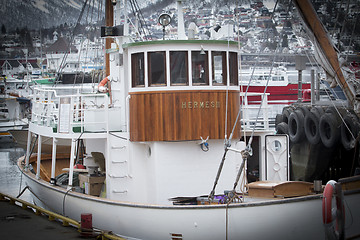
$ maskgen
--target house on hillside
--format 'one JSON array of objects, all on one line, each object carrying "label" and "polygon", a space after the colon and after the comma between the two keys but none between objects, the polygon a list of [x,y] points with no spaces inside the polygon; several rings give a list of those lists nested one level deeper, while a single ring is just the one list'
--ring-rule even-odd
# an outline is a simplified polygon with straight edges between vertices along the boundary
[{"label": "house on hillside", "polygon": [[47,72],[48,71],[47,68],[47,59],[46,58],[41,61],[40,59],[38,66],[39,65],[41,69],[43,72]]},{"label": "house on hillside", "polygon": [[28,73],[27,72],[32,75],[41,75],[41,69],[39,65],[35,62],[31,61],[32,62],[22,63],[22,64],[24,67],[24,73]]},{"label": "house on hillside", "polygon": [[47,64],[47,68],[48,72],[56,72],[59,70],[61,63],[64,68],[66,63],[63,60],[66,54],[66,60],[72,59],[76,59],[78,55],[77,54],[78,50],[74,46],[70,46],[70,45],[64,38],[60,37],[56,41],[45,50],[46,54]]},{"label": "house on hillside", "polygon": [[19,73],[24,71],[25,67],[17,60],[5,60],[1,67],[3,75],[10,76],[17,75]]}]

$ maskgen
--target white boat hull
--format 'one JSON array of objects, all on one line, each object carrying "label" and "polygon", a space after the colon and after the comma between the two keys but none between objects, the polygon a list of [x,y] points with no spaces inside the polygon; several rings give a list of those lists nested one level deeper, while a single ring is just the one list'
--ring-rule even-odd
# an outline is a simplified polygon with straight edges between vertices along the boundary
[{"label": "white boat hull", "polygon": [[[94,197],[74,192],[66,192],[66,189],[52,186],[42,180],[36,180],[32,174],[25,173],[26,183],[34,194],[34,200],[36,204],[79,221],[82,213],[91,213],[94,227],[104,230],[110,230],[117,234],[130,239],[171,239],[173,234],[179,234],[180,239],[301,239],[325,239],[324,228],[322,221],[322,201],[320,195],[316,195],[280,200],[272,200],[266,199],[256,202],[248,202],[240,204],[220,205],[197,205],[183,206],[161,205],[150,205],[127,202],[112,201],[102,198]],[[360,222],[360,210],[356,207],[359,194],[345,196],[345,211],[352,209],[351,213],[347,212],[345,226],[349,236],[356,234],[356,227]]]}]

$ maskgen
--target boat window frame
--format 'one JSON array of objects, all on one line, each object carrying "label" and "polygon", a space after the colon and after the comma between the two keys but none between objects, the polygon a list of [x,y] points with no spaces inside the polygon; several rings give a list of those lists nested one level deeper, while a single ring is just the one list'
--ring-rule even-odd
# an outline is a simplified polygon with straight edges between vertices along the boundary
[{"label": "boat window frame", "polygon": [[230,85],[233,86],[238,86],[239,84],[238,61],[238,56],[237,52],[229,52],[229,77]]},{"label": "boat window frame", "polygon": [[[147,69],[148,83],[149,87],[156,87],[167,86],[167,69],[166,64],[167,60],[166,55],[166,51],[151,51],[147,52],[147,61],[148,71]],[[163,74],[164,82],[162,83],[153,83],[152,79],[151,68],[152,63],[151,56],[151,55],[155,53],[161,53],[163,56],[163,67],[164,71]],[[156,65],[161,63],[159,63],[157,61]]]},{"label": "boat window frame", "polygon": [[[195,86],[209,86],[209,51],[204,51],[204,54],[201,54],[201,51],[191,51],[191,67],[192,85]],[[198,53],[199,56],[203,55],[205,58],[205,68],[204,66],[205,72],[205,83],[199,82],[195,82],[194,73],[194,65],[195,67],[194,60],[194,53]]]},{"label": "boat window frame", "polygon": [[[139,52],[137,53],[132,53],[131,56],[131,65],[132,83],[132,87],[145,87],[145,56],[144,52]],[[139,84],[138,77],[140,75],[141,69],[137,67],[139,66],[137,59],[138,60],[137,56],[139,56],[142,55],[142,68],[143,84]],[[138,70],[140,71],[137,71]]]},{"label": "boat window frame", "polygon": [[[226,51],[213,51],[211,52],[211,56],[212,70],[211,68],[212,74],[212,84],[215,86],[226,86],[227,84],[227,68],[226,55]],[[215,79],[215,56],[221,56],[222,61],[221,66],[222,64],[222,82],[216,82]]]},{"label": "boat window frame", "polygon": [[[182,50],[179,51],[179,50],[174,51],[170,50],[169,53],[170,72],[170,85],[173,86],[189,86],[189,70],[188,55],[188,51]],[[185,53],[185,67],[182,69],[186,69],[185,70],[186,81],[183,83],[184,82],[177,83],[179,82],[174,82],[173,78],[172,63],[172,54],[175,53]]]}]

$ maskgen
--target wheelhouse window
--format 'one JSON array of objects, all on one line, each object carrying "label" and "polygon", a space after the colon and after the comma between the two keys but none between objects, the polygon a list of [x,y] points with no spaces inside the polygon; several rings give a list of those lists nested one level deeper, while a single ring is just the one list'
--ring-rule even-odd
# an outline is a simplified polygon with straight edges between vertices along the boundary
[{"label": "wheelhouse window", "polygon": [[171,85],[188,85],[188,55],[187,51],[170,51],[170,79]]},{"label": "wheelhouse window", "polygon": [[143,87],[145,86],[144,81],[144,53],[136,53],[131,55],[132,73],[132,87]]},{"label": "wheelhouse window", "polygon": [[208,52],[202,53],[199,51],[193,51],[192,54],[192,79],[193,85],[207,85],[209,84],[208,63]]},{"label": "wheelhouse window", "polygon": [[149,79],[149,86],[154,85],[166,85],[166,60],[165,51],[159,51],[155,52],[149,52],[148,55],[148,67],[149,75],[148,73]]},{"label": "wheelhouse window", "polygon": [[229,67],[230,81],[230,85],[238,85],[238,64],[237,53],[235,52],[229,52]]},{"label": "wheelhouse window", "polygon": [[227,84],[227,80],[226,59],[226,52],[215,51],[213,52],[212,53],[212,74],[213,80],[212,80],[214,85],[225,85]]}]

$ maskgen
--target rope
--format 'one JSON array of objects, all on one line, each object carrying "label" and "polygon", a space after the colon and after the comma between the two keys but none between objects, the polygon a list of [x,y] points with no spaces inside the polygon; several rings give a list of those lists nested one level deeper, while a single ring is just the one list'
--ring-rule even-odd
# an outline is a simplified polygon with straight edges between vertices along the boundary
[{"label": "rope", "polygon": [[340,33],[340,37],[338,41],[338,49],[340,49],[340,48],[341,40],[340,42],[341,37],[343,34],[345,27],[346,23],[345,25],[345,21],[346,21],[349,9],[349,6],[350,0],[347,1],[346,13],[343,20],[341,31]]},{"label": "rope", "polygon": [[[137,0],[133,0],[137,8],[142,20],[143,20],[144,23],[145,21],[145,19],[139,6]],[[145,24],[145,27],[148,32],[149,35],[150,33],[150,29],[149,29],[147,24]],[[149,36],[147,36],[145,32],[144,30],[144,34],[147,39]],[[152,36],[150,34],[150,40],[152,40]],[[142,28],[143,28],[142,23],[141,21],[140,23]]]},{"label": "rope", "polygon": [[45,205],[47,204],[41,200],[31,189],[31,188],[27,186],[29,188],[27,188],[37,199]]},{"label": "rope", "polygon": [[[349,48],[352,44],[353,39],[355,31],[357,24],[355,24],[354,23],[353,28],[349,44],[348,48],[349,50]],[[346,55],[346,60],[345,58],[346,62],[347,62],[349,54],[349,52],[347,52]],[[356,23],[357,23],[358,17],[360,15],[357,15],[355,22]]]},{"label": "rope", "polygon": [[[344,124],[348,131],[351,135],[354,141],[355,139],[356,141],[355,137],[351,131],[349,127],[345,122],[343,117],[339,111],[337,105],[336,107],[335,101],[331,98],[329,90],[325,87],[325,92],[332,105],[335,109],[343,124]],[[319,63],[316,60],[314,56],[310,56],[313,58],[311,59],[309,54],[305,50],[305,53],[309,61],[313,60],[313,61],[316,65],[316,67],[320,69],[321,67]],[[340,101],[341,106],[345,109],[348,114],[349,112],[344,102]],[[336,91],[333,91],[333,96],[334,94],[335,98],[340,99]],[[341,67],[340,67],[335,71],[341,71]],[[355,30],[355,25],[354,28]]]},{"label": "rope", "polygon": [[[15,198],[18,198],[24,193],[26,189],[30,189],[29,188],[27,185],[21,192],[19,192],[18,196]],[[22,176],[22,173],[21,174]]]},{"label": "rope", "polygon": [[20,175],[21,173],[20,184],[19,189],[19,193],[17,197],[18,198],[23,194],[21,193],[25,190],[21,191],[22,183],[22,175],[23,175],[21,171]]},{"label": "rope", "polygon": [[64,195],[63,200],[63,209],[62,213],[64,213],[61,215],[66,216],[65,213],[65,199],[67,195],[72,189],[73,188],[69,188]]},{"label": "rope", "polygon": [[[85,1],[83,5],[82,9],[76,24],[73,30],[69,43],[69,48],[71,51],[71,45],[73,41],[75,35],[75,31],[76,29],[79,25],[83,14],[88,1],[89,0],[85,0]],[[63,71],[65,67],[65,63],[69,52],[66,52],[59,66],[57,80],[56,78],[56,83],[59,80],[61,72]]]},{"label": "rope", "polygon": [[84,132],[81,132],[81,133],[77,139],[76,139],[72,141],[77,142],[79,139],[80,141],[80,139]]},{"label": "rope", "polygon": [[[226,101],[225,118],[225,129],[224,140],[226,143],[227,139],[227,128],[228,122],[227,124],[228,114],[228,97],[229,93],[228,84],[228,80],[230,83],[230,74],[229,67],[230,69],[229,62],[229,57],[227,56],[226,61],[226,66],[227,66],[226,70],[227,72],[226,77],[227,75],[226,84]],[[229,52],[229,48],[230,48],[229,44],[230,38],[229,40],[230,30],[228,27],[227,45],[227,53],[226,53],[228,56]],[[224,79],[223,80],[224,82]]]},{"label": "rope", "polygon": [[116,135],[111,132],[109,132],[109,134],[115,137],[125,140],[129,140],[129,139],[119,136]]},{"label": "rope", "polygon": [[[339,17],[340,13],[340,10],[339,12],[338,10],[337,15],[334,26],[333,30],[335,34],[336,30],[336,29]],[[343,3],[343,0],[341,0],[340,5],[341,7]]]},{"label": "rope", "polygon": [[[134,17],[137,18],[138,15],[139,17],[140,29],[139,33],[141,34],[141,31],[146,39],[147,38],[149,37],[146,33],[145,29],[143,25],[143,22],[145,22],[145,20],[144,16],[143,16],[138,4],[136,0],[130,0],[130,3]],[[145,24],[146,29],[150,34],[150,31],[147,25]],[[150,35],[150,39],[152,40],[152,38]],[[138,13],[140,14],[137,14]],[[137,30],[138,32],[138,29]]]}]

